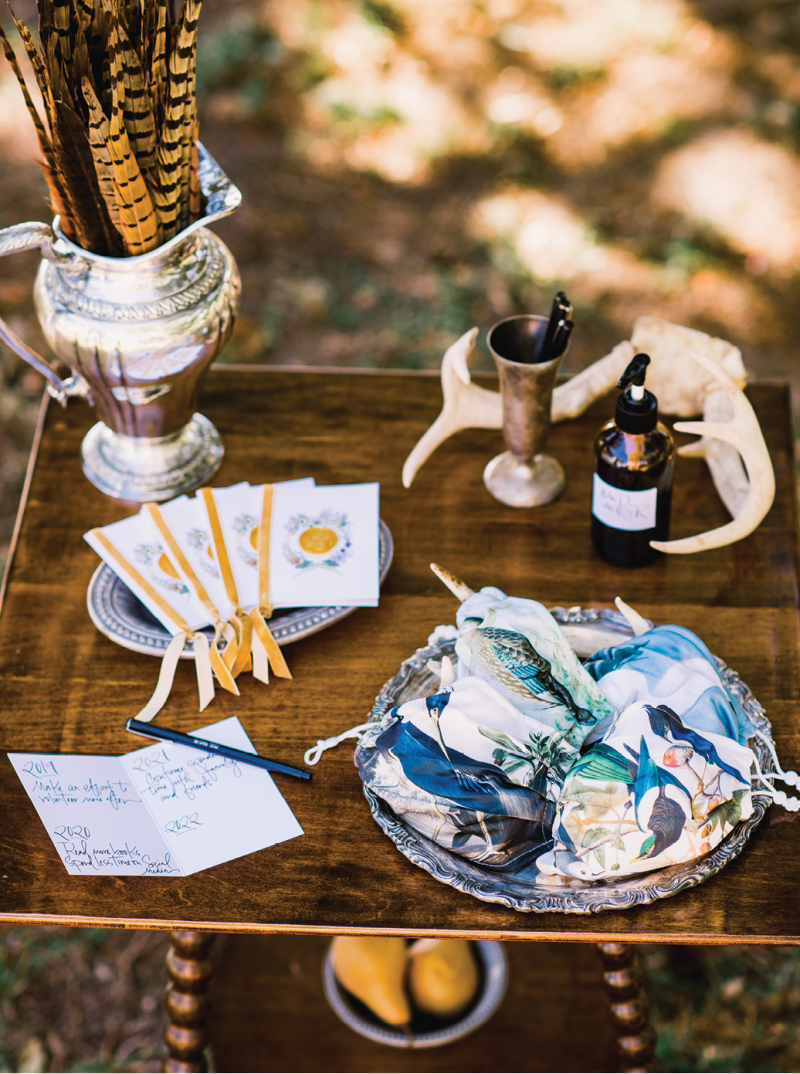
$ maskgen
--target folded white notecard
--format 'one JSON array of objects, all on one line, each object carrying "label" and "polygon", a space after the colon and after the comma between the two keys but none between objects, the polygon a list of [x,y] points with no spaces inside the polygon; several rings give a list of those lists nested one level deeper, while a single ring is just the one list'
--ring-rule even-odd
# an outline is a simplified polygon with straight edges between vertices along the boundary
[{"label": "folded white notecard", "polygon": [[[217,508],[222,534],[241,604],[248,609],[259,603],[259,590],[257,544],[263,504],[263,485],[239,485],[226,488],[216,488],[211,490]],[[316,480],[312,477],[275,483],[273,487],[273,497],[283,497],[289,489],[307,492],[314,489]],[[287,605],[276,604],[273,598],[273,606],[282,607]]]},{"label": "folded white notecard", "polygon": [[275,608],[318,606],[377,606],[379,595],[379,485],[375,483],[331,486],[299,487],[287,484],[274,486],[270,546],[270,596]]},{"label": "folded white notecard", "polygon": [[[182,629],[165,611],[154,595],[179,614],[192,630],[210,624],[209,616],[184,579],[180,577],[162,545],[160,536],[155,527],[146,516],[136,515],[84,534],[84,538],[97,553],[126,584],[155,617],[174,635]],[[150,592],[140,584],[141,579],[156,592]],[[114,547],[110,548],[98,536],[106,539]],[[122,556],[122,561],[114,553],[114,549]]]},{"label": "folded white notecard", "polygon": [[[162,742],[119,757],[9,753],[10,759],[70,875],[120,875],[185,876],[304,834],[301,827],[267,771],[200,750]],[[194,732],[212,741],[248,752],[256,752],[237,717],[233,717]]]}]

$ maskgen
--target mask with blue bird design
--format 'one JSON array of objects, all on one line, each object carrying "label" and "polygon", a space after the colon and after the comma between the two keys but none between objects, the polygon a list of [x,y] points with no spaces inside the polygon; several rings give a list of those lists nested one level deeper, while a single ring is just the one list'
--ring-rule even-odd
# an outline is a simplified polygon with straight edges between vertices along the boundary
[{"label": "mask with blue bird design", "polygon": [[707,854],[742,820],[752,815],[751,775],[755,758],[747,743],[756,731],[738,699],[726,690],[713,656],[698,637],[678,625],[655,627],[598,652],[582,664],[556,621],[539,602],[511,597],[490,586],[476,593],[437,567],[435,571],[462,602],[457,614],[458,678],[447,677],[434,695],[403,703],[366,730],[355,753],[363,782],[386,801],[403,823],[476,865],[533,882],[604,881],[666,867]]},{"label": "mask with blue bird design", "polygon": [[701,733],[688,726],[670,706],[637,701],[624,708],[602,740],[591,746],[566,774],[554,823],[555,847],[537,860],[538,870],[592,881],[644,872],[695,859],[710,852],[739,822],[752,814],[751,783],[752,751],[732,738],[706,731]]},{"label": "mask with blue bird design", "polygon": [[357,760],[364,781],[409,825],[450,850],[490,870],[520,873],[552,846],[552,823],[565,773],[579,757],[578,751],[566,742],[562,734],[519,711],[487,682],[470,675],[430,696],[401,704],[379,723],[366,729],[357,749]]},{"label": "mask with blue bird design", "polygon": [[644,633],[596,653],[585,662],[585,668],[618,713],[635,701],[646,701],[657,707],[663,701],[680,713],[684,722],[696,730],[725,736],[745,745],[755,731],[739,700],[725,689],[712,655],[704,643],[688,629],[673,625],[662,625],[651,628]]},{"label": "mask with blue bird design", "polygon": [[543,605],[533,600],[510,597],[495,587],[486,587],[464,600],[457,612],[458,639],[455,652],[470,674],[490,683],[519,710],[562,734],[569,745],[579,747],[587,735],[602,721],[613,714],[614,708],[603,691],[581,664],[559,625]]}]

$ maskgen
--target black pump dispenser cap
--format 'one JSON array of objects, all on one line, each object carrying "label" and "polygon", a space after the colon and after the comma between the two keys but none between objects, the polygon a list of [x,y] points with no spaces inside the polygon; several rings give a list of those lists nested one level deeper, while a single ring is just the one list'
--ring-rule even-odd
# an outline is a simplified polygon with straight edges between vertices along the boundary
[{"label": "black pump dispenser cap", "polygon": [[617,388],[624,389],[618,398],[616,406],[615,423],[621,431],[631,434],[642,434],[650,432],[656,427],[658,420],[658,403],[655,395],[645,389],[640,399],[633,398],[631,386],[643,387],[647,368],[651,359],[647,354],[641,353],[634,356],[617,383]]}]

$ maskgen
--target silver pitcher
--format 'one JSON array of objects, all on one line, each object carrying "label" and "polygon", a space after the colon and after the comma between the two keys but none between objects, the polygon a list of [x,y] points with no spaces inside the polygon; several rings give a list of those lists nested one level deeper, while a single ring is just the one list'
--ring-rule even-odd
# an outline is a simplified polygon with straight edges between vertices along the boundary
[{"label": "silver pitcher", "polygon": [[82,443],[83,471],[92,483],[111,498],[128,503],[166,500],[204,484],[220,465],[224,451],[219,433],[208,419],[195,411],[202,377],[229,338],[238,309],[241,286],[236,264],[228,248],[204,226],[230,214],[241,204],[241,194],[199,143],[199,182],[206,201],[206,214],[156,250],[134,257],[105,257],[83,250],[64,237],[57,216],[52,226],[34,221],[0,230],[0,256],[39,247],[43,255],[34,286],[35,307],[47,342],[73,375],[63,380],[50,363],[33,351],[0,320],[0,339],[47,378],[49,393],[64,406],[70,396],[82,397],[95,407],[100,420],[87,434]]}]

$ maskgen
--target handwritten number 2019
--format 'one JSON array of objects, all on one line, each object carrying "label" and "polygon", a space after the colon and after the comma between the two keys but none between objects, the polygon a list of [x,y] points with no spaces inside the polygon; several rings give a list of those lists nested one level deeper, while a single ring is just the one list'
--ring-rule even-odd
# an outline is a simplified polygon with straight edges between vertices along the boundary
[{"label": "handwritten number 2019", "polygon": [[23,771],[28,774],[45,775],[58,775],[57,769],[52,761],[40,762],[29,761],[23,767]]}]

